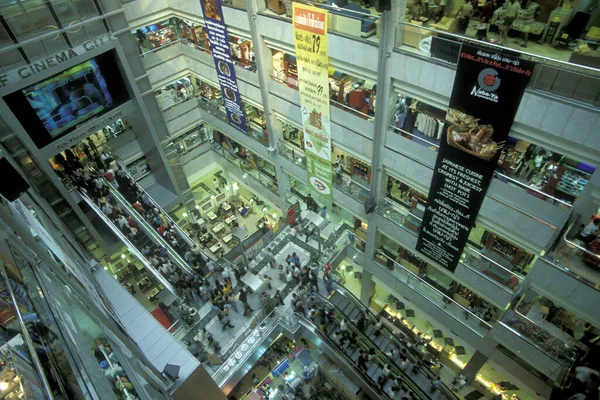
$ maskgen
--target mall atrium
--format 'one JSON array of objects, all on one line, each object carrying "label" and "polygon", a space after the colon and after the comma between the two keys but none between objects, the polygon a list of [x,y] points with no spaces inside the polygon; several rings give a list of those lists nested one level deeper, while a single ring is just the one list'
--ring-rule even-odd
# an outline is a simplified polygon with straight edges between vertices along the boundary
[{"label": "mall atrium", "polygon": [[0,2],[0,340],[0,391],[6,399],[287,399],[470,399],[597,399],[600,392],[600,114],[600,9],[598,0],[314,0],[13,0]]}]

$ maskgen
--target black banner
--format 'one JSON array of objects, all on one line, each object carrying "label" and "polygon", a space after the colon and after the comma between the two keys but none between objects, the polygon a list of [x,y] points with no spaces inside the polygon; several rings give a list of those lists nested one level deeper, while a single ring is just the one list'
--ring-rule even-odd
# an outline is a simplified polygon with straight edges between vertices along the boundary
[{"label": "black banner", "polygon": [[534,63],[489,50],[463,45],[461,51],[447,115],[428,199],[428,207],[425,211],[416,249],[426,256],[449,270],[454,271],[479,211],[499,157],[505,144],[521,99],[532,72]]},{"label": "black banner", "polygon": [[245,134],[247,133],[246,119],[242,108],[234,65],[232,61],[228,38],[228,33],[223,17],[221,0],[200,0],[204,16],[211,51],[215,65],[219,82],[221,89],[226,112],[230,124]]}]

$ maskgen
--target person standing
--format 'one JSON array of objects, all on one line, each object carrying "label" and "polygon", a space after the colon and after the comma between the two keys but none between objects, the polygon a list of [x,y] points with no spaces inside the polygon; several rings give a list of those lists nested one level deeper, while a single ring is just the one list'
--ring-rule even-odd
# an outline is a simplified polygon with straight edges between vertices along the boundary
[{"label": "person standing", "polygon": [[92,157],[89,146],[85,140],[85,139],[80,142],[79,146],[86,156],[89,162],[90,161],[92,160]]},{"label": "person standing", "polygon": [[470,0],[467,0],[462,6],[457,13],[455,18],[458,20],[458,33],[460,34],[465,35],[470,22],[470,18],[473,14],[474,8]]},{"label": "person standing", "polygon": [[277,290],[274,296],[274,298],[278,303],[279,305],[284,306],[284,303],[282,295],[280,290]]},{"label": "person standing", "polygon": [[234,324],[233,326],[230,321],[229,313],[225,307],[221,307],[219,311],[218,318],[222,325],[222,330],[224,331],[227,327],[234,328]]},{"label": "person standing", "polygon": [[216,192],[219,194],[221,193],[221,190],[219,180],[218,182],[217,178],[213,178],[213,186]]},{"label": "person standing", "polygon": [[247,293],[246,289],[241,289],[239,295],[238,299],[241,301],[244,307],[244,312],[243,316],[247,316],[248,312],[254,312],[254,309],[251,308],[248,303]]},{"label": "person standing", "polygon": [[507,35],[512,26],[513,23],[521,10],[521,6],[519,0],[513,0],[506,3],[505,10],[505,14],[504,19],[502,23],[501,30],[502,33],[501,38],[503,37],[506,41],[508,39]]}]

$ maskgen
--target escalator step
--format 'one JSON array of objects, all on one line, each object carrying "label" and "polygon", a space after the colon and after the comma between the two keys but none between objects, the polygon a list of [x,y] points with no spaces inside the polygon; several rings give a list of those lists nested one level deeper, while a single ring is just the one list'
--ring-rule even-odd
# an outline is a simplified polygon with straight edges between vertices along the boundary
[{"label": "escalator step", "polygon": [[350,357],[355,363],[360,353],[359,352],[359,348],[355,348],[350,356]]},{"label": "escalator step", "polygon": [[338,306],[343,299],[344,301],[344,298],[336,291],[334,291],[333,294],[329,300],[330,300],[330,302],[336,306]]},{"label": "escalator step", "polygon": [[368,376],[375,380],[377,375],[381,374],[381,368],[375,363],[371,363],[368,368],[367,373]]},{"label": "escalator step", "polygon": [[348,318],[351,320],[356,319],[360,313],[360,312],[356,307],[355,309],[351,311],[348,315]]},{"label": "escalator step", "polygon": [[343,311],[345,307],[349,304],[348,300],[342,298],[340,302],[339,302],[337,306],[340,311]]},{"label": "escalator step", "polygon": [[352,303],[348,303],[344,308],[343,311],[344,315],[348,316],[355,308],[353,304]]},{"label": "escalator step", "polygon": [[364,332],[367,336],[371,336],[370,335],[373,331],[374,330],[374,326],[371,324],[369,324],[366,328]]},{"label": "escalator step", "polygon": [[380,333],[380,335],[375,337],[374,343],[375,343],[377,347],[381,349],[381,345],[383,344],[385,339],[383,335],[383,334]]},{"label": "escalator step", "polygon": [[385,352],[389,351],[389,349],[393,347],[393,346],[390,341],[387,337],[384,337],[384,339],[381,345],[380,344],[380,349]]}]

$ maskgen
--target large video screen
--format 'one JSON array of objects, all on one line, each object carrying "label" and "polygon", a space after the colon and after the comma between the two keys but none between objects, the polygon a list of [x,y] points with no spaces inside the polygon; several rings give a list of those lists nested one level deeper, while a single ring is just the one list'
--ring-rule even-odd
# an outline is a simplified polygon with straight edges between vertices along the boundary
[{"label": "large video screen", "polygon": [[67,133],[75,129],[90,118],[103,114],[126,101],[129,97],[118,68],[116,66],[114,52],[109,52],[86,61],[49,78],[6,96],[4,100],[39,148],[48,144]]}]

